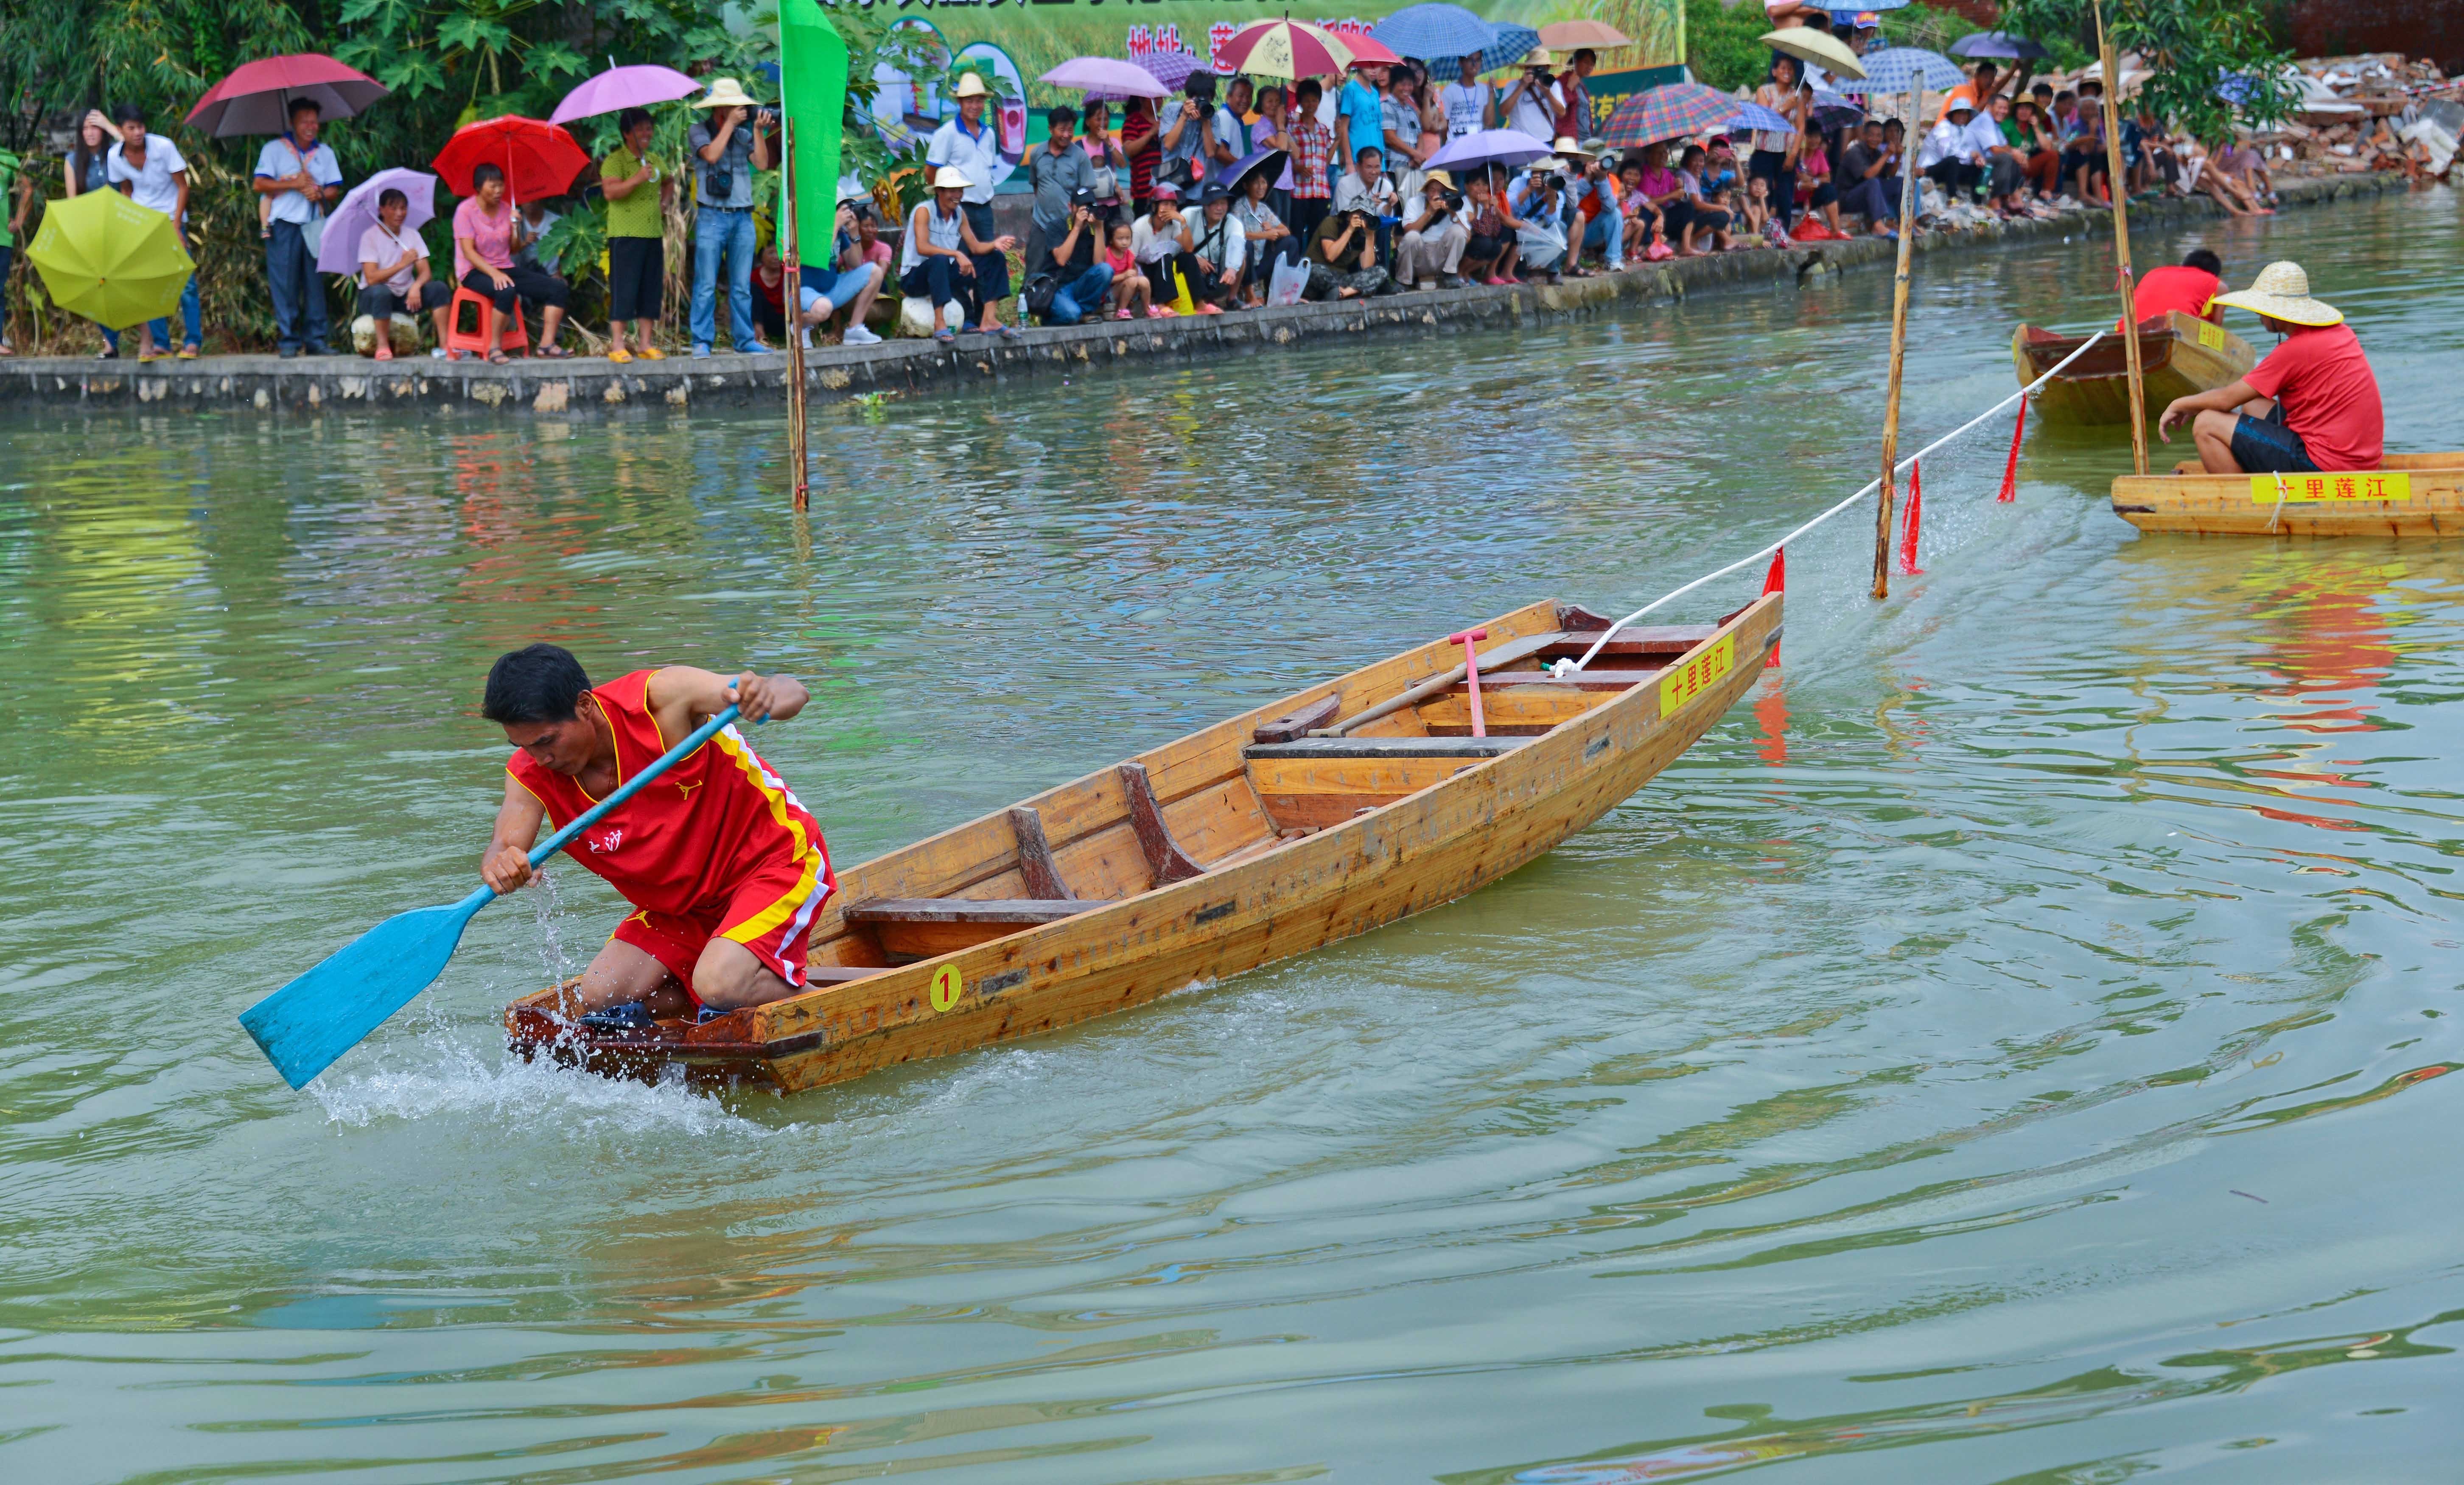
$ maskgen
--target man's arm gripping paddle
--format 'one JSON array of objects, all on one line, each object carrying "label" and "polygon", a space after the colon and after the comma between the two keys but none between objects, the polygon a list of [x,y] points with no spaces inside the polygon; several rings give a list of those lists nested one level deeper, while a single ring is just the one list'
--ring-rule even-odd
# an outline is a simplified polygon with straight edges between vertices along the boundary
[{"label": "man's arm gripping paddle", "polygon": [[[432,983],[451,959],[471,918],[500,895],[495,887],[484,885],[457,903],[417,910],[391,918],[241,1014],[240,1021],[292,1089],[300,1089]],[[523,879],[573,838],[615,809],[737,718],[736,681],[724,681],[731,702],[603,801],[528,853]],[[752,697],[763,713],[756,721],[768,720],[770,697]]]}]

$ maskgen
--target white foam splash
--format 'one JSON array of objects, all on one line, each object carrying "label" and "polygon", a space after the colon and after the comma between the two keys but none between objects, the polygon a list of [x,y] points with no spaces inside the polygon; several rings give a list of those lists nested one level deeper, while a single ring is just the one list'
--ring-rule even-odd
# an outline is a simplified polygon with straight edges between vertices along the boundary
[{"label": "white foam splash", "polygon": [[[761,1139],[780,1131],[737,1116],[712,1095],[692,1090],[678,1077],[655,1085],[608,1077],[506,1054],[493,1065],[441,1030],[418,1036],[411,1047],[429,1055],[423,1065],[384,1067],[351,1075],[327,1074],[308,1086],[331,1123],[365,1128],[380,1121],[462,1116],[517,1125],[526,1132],[556,1131],[574,1141],[613,1134],[672,1133]],[[381,1054],[388,1060],[408,1049],[396,1045]]]}]

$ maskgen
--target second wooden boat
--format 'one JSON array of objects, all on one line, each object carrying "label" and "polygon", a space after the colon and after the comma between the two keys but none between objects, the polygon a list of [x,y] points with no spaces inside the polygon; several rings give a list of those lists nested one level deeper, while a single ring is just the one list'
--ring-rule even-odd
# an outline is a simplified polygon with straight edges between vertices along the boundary
[{"label": "second wooden boat", "polygon": [[1557,679],[1546,667],[1584,652],[1611,623],[1575,606],[1542,601],[1489,622],[1480,664],[1480,737],[1460,645],[1433,641],[839,874],[840,890],[812,923],[809,992],[695,1024],[669,1020],[632,1028],[586,1027],[560,1012],[561,986],[518,1000],[505,1013],[513,1049],[609,1074],[809,1088],[907,1061],[1032,1035],[1308,951],[1459,898],[1537,857],[1640,787],[1702,736],[1754,681],[1780,634],[1782,597],[1774,592],[1718,624],[1620,630],[1587,671]]},{"label": "second wooden boat", "polygon": [[[2255,366],[2255,352],[2246,341],[2211,322],[2177,311],[2141,321],[2139,330],[2146,414],[2151,419],[2175,398],[2230,385]],[[2127,425],[2129,414],[2125,343],[2118,336],[2108,336],[2038,390],[2034,399],[2035,415],[2046,423],[2069,426]],[[2088,336],[2065,336],[2023,323],[2013,334],[2013,356],[2020,386],[2031,385],[2080,348]]]},{"label": "second wooden boat", "polygon": [[2126,476],[2115,479],[2110,499],[2115,514],[2145,533],[2303,537],[2433,537],[2464,534],[2464,452],[2387,455],[2376,471],[2305,475],[2207,475],[2196,461],[2184,461],[2170,475]]}]

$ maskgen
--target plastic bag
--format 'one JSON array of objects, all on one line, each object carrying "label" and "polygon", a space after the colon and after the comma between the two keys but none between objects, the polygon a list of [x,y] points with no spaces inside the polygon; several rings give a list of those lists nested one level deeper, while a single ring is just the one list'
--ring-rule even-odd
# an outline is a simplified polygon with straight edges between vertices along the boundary
[{"label": "plastic bag", "polygon": [[1277,262],[1271,272],[1265,302],[1271,306],[1292,305],[1301,301],[1309,280],[1309,265],[1304,261],[1286,259]]}]

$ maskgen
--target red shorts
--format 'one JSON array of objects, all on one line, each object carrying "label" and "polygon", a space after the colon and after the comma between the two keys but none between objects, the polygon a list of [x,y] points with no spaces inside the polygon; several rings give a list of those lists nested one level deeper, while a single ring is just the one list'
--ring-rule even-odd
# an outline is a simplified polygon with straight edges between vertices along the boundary
[{"label": "red shorts", "polygon": [[693,973],[703,951],[714,938],[725,938],[743,944],[770,970],[794,987],[803,988],[808,951],[807,929],[835,885],[824,855],[817,850],[801,858],[765,865],[745,877],[723,905],[685,916],[640,909],[621,922],[610,938],[646,951],[665,966],[692,997]]}]

